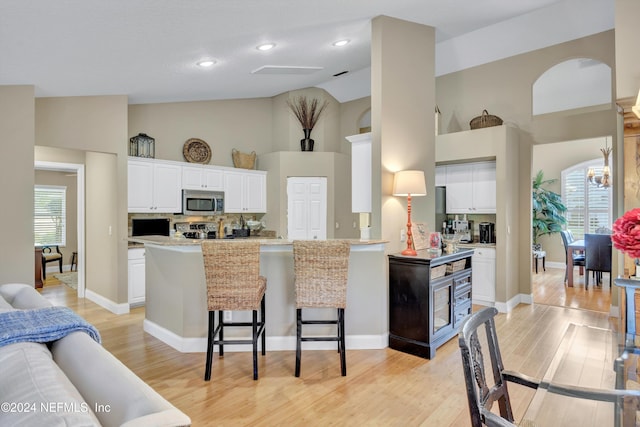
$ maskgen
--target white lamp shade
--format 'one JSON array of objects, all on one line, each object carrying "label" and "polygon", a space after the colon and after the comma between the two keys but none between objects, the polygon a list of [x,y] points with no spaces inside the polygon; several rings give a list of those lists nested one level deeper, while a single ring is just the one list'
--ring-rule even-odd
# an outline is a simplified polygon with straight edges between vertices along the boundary
[{"label": "white lamp shade", "polygon": [[393,193],[394,196],[425,196],[427,193],[424,172],[420,170],[408,170],[396,172],[394,176]]}]

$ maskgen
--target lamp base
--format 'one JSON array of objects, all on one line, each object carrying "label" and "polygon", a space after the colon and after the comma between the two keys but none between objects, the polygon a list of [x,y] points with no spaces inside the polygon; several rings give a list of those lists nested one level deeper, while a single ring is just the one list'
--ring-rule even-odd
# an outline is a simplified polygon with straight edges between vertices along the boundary
[{"label": "lamp base", "polygon": [[417,256],[417,252],[414,249],[408,248],[401,252],[402,255],[409,256]]}]

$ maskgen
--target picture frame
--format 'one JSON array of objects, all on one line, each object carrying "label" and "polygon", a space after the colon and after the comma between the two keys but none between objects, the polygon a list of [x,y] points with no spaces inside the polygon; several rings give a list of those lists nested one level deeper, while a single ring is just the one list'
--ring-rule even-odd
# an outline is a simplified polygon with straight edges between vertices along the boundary
[{"label": "picture frame", "polygon": [[416,250],[421,250],[429,248],[429,234],[428,229],[426,223],[412,223],[412,233],[414,248]]}]

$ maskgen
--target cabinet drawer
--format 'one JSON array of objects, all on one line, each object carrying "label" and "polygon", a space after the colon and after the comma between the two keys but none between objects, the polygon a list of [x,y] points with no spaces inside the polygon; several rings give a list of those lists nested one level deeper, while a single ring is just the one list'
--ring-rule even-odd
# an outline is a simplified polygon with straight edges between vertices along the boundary
[{"label": "cabinet drawer", "polygon": [[459,288],[466,286],[471,286],[471,273],[469,272],[463,272],[462,274],[454,276],[454,282],[456,289]]},{"label": "cabinet drawer", "polygon": [[466,304],[470,302],[471,300],[472,295],[471,288],[470,286],[455,291],[454,304],[456,308],[460,305]]},{"label": "cabinet drawer", "polygon": [[471,304],[469,301],[469,303],[456,308],[454,314],[454,325],[457,326],[468,316],[471,314]]}]

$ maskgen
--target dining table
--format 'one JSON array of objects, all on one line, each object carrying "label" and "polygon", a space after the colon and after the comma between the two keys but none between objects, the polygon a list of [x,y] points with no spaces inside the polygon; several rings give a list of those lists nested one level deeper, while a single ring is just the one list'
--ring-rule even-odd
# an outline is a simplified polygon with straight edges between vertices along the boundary
[{"label": "dining table", "polygon": [[567,281],[568,287],[573,287],[573,270],[574,272],[573,256],[575,252],[585,252],[585,239],[579,239],[567,244]]},{"label": "dining table", "polygon": [[[567,329],[519,425],[543,427],[548,426],[558,427],[567,426],[594,427],[620,427],[635,426],[640,402],[640,388],[638,355],[624,346],[624,336],[612,330],[577,324],[570,324]],[[566,385],[604,390],[621,395],[612,401],[598,401],[579,395],[569,396],[558,391],[557,385]]]}]

